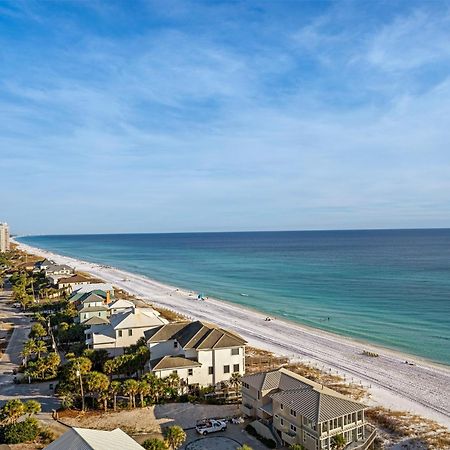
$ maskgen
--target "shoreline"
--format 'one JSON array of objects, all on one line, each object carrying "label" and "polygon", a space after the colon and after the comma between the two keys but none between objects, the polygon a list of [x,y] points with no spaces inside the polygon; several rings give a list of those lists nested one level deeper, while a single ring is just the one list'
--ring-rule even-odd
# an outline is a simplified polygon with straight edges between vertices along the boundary
[{"label": "shoreline", "polygon": [[[323,370],[331,371],[368,387],[372,398],[367,403],[371,405],[380,405],[398,410],[407,410],[431,419],[450,427],[450,367],[409,354],[383,347],[287,320],[279,317],[269,322],[263,321],[267,315],[251,308],[209,297],[207,301],[198,301],[194,292],[153,280],[145,276],[101,264],[84,261],[71,257],[61,255],[14,241],[21,249],[33,254],[54,259],[57,263],[64,263],[109,282],[148,303],[173,310],[190,318],[209,321],[238,332],[252,345],[289,357],[295,361],[308,362]],[[362,355],[362,350],[373,351],[380,355],[376,359]],[[405,360],[413,362],[413,366],[405,364]]]}]

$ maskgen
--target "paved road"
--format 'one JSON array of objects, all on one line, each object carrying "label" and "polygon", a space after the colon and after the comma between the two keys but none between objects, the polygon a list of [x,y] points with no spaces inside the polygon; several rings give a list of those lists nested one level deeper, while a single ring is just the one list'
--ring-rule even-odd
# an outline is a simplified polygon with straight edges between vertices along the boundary
[{"label": "paved road", "polygon": [[11,372],[21,364],[22,360],[20,353],[23,347],[23,343],[27,340],[30,329],[30,319],[17,309],[11,306],[11,291],[5,290],[0,292],[0,315],[4,318],[0,319],[5,322],[12,323],[14,330],[11,336],[6,350],[0,359],[0,375],[4,379],[0,378],[0,382],[10,379],[4,377],[4,372]]},{"label": "paved road", "polygon": [[52,409],[57,409],[60,404],[58,399],[53,396],[53,391],[49,389],[51,383],[15,384],[13,382],[14,377],[13,370],[18,368],[22,361],[20,354],[24,343],[27,340],[30,329],[30,319],[19,310],[10,306],[11,296],[11,291],[0,291],[0,314],[6,317],[2,320],[13,323],[14,329],[5,352],[0,359],[0,405],[6,401],[15,398],[19,398],[25,401],[31,399],[35,399],[41,403],[43,412],[51,412]]}]

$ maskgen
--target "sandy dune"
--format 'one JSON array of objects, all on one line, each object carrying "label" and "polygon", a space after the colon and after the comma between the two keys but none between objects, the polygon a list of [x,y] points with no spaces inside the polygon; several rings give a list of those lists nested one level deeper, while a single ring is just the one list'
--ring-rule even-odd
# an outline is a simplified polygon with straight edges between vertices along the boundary
[{"label": "sandy dune", "polygon": [[[248,340],[250,344],[287,356],[316,364],[320,368],[331,370],[370,387],[371,403],[399,410],[408,410],[437,421],[450,427],[450,367],[442,366],[421,360],[415,357],[357,342],[343,337],[309,328],[278,319],[268,322],[264,321],[265,315],[230,303],[209,298],[205,301],[199,301],[193,293],[157,282],[150,279],[113,268],[81,261],[71,258],[61,256],[25,245],[19,244],[23,250],[53,259],[59,263],[65,263],[103,279],[149,302],[177,311],[191,318],[207,320],[236,331]],[[362,355],[363,349],[379,353],[379,358],[373,358]],[[414,365],[406,365],[404,360],[413,361]]]}]

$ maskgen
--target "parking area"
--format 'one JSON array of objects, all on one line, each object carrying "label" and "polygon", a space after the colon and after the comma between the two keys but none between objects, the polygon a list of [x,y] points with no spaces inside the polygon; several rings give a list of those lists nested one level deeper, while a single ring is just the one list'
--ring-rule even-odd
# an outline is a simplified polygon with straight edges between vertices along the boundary
[{"label": "parking area", "polygon": [[193,429],[186,430],[187,438],[186,442],[182,448],[182,450],[235,450],[244,444],[249,445],[254,450],[267,450],[267,447],[260,442],[255,438],[246,433],[244,429],[246,424],[228,424],[227,431],[213,433],[206,436],[201,436]]}]

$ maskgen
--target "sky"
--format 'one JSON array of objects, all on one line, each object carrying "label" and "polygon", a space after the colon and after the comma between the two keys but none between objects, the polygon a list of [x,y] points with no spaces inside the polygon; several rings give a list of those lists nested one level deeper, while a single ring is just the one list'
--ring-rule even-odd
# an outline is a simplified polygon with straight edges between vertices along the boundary
[{"label": "sky", "polygon": [[8,221],[14,233],[31,234],[390,228],[450,227],[450,3],[446,1],[267,1],[171,1],[107,0],[47,1],[0,0],[0,221]]}]

